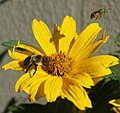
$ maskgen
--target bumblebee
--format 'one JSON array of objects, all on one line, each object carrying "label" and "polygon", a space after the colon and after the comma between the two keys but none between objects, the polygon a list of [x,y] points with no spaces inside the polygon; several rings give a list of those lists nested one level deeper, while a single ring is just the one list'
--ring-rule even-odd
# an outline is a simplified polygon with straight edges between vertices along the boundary
[{"label": "bumblebee", "polygon": [[96,20],[101,18],[101,17],[107,13],[108,13],[108,11],[109,9],[102,8],[102,9],[96,11],[92,13],[91,13],[90,17],[91,19],[95,18],[94,22],[95,20],[96,22]]},{"label": "bumblebee", "polygon": [[25,58],[24,63],[25,68],[26,66],[26,71],[25,72],[26,74],[29,70],[31,66],[34,66],[35,70],[33,74],[34,75],[35,74],[37,70],[37,66],[47,65],[49,60],[49,58],[45,56],[39,55],[30,55],[32,56],[27,56],[29,57]]}]

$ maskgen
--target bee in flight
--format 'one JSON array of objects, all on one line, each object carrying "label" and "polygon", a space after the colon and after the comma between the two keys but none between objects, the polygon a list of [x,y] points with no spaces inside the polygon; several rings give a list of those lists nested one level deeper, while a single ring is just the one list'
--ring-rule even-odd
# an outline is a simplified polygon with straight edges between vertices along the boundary
[{"label": "bee in flight", "polygon": [[27,73],[32,65],[33,67],[34,65],[35,70],[33,74],[34,75],[35,74],[37,70],[37,66],[47,65],[48,61],[49,61],[49,57],[44,56],[40,55],[30,55],[32,56],[27,56],[29,57],[25,58],[24,63],[24,67],[25,65],[26,69],[25,73]]},{"label": "bee in flight", "polygon": [[97,21],[96,20],[101,18],[101,17],[107,13],[108,13],[108,10],[110,9],[102,8],[100,10],[94,11],[95,12],[91,13],[90,18],[93,19],[94,17],[95,20],[93,21]]}]

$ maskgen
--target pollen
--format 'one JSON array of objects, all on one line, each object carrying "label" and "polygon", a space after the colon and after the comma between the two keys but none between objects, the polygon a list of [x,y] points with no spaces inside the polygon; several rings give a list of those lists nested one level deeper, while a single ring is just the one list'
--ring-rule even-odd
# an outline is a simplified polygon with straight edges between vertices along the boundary
[{"label": "pollen", "polygon": [[65,53],[59,52],[61,53],[53,54],[49,57],[49,61],[48,65],[47,65],[42,68],[50,74],[54,76],[64,76],[70,73],[73,68],[73,64],[74,60],[72,60],[69,56],[64,54]]}]

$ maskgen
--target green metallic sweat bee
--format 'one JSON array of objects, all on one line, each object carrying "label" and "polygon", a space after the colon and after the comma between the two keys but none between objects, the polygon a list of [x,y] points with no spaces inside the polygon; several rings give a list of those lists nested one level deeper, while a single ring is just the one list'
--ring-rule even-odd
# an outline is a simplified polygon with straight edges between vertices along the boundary
[{"label": "green metallic sweat bee", "polygon": [[107,11],[110,9],[102,8],[101,9],[96,11],[92,13],[91,12],[90,18],[93,19],[94,19],[94,21],[98,20],[99,19],[104,15],[109,12]]}]

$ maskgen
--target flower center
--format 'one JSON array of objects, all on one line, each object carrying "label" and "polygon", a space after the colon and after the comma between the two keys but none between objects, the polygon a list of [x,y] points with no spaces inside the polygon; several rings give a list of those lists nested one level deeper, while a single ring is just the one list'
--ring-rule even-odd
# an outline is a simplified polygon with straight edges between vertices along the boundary
[{"label": "flower center", "polygon": [[61,53],[53,54],[49,57],[49,61],[48,65],[44,66],[42,66],[43,70],[47,71],[48,73],[53,75],[54,76],[63,76],[69,73],[70,73],[73,68],[73,61],[69,56],[64,54],[65,53],[59,52]]}]

